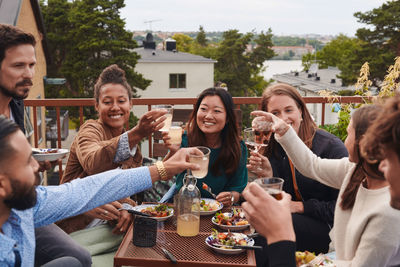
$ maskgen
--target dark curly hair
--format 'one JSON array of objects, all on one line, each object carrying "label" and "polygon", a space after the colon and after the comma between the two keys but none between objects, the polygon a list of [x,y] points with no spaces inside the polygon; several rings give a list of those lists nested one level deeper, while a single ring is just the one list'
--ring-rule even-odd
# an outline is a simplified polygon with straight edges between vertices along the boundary
[{"label": "dark curly hair", "polygon": [[100,75],[94,87],[94,97],[96,101],[96,103],[99,103],[99,99],[100,91],[103,85],[112,83],[113,84],[121,84],[127,91],[129,99],[133,98],[132,97],[132,89],[130,85],[129,85],[125,76],[125,71],[118,67],[118,65],[114,64],[105,68]]}]

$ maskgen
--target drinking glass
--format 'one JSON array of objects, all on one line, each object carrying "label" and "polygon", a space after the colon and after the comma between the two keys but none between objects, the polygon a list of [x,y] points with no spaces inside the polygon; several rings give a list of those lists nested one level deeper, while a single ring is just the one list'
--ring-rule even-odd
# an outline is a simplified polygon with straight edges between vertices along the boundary
[{"label": "drinking glass", "polygon": [[260,178],[253,180],[262,187],[265,191],[278,200],[281,200],[282,198],[282,189],[284,181],[282,178],[275,177],[271,177],[267,178],[268,177],[262,177],[264,178]]},{"label": "drinking glass", "polygon": [[263,117],[257,117],[253,119],[252,124],[252,129],[254,130],[255,136],[256,134],[255,139],[257,143],[262,143],[267,145],[272,134],[272,123],[268,121]]},{"label": "drinking glass", "polygon": [[173,106],[171,105],[154,105],[153,104],[152,109],[163,109],[167,110],[167,113],[163,116],[166,116],[166,120],[164,122],[164,126],[159,130],[162,131],[167,131],[170,129],[173,115]]},{"label": "drinking glass", "polygon": [[[263,142],[263,140],[257,137],[260,137],[256,135],[256,131],[252,128],[245,128],[243,134],[244,140],[247,147],[250,151],[257,152],[257,154],[262,147],[266,147],[268,144]],[[261,135],[258,133],[257,133],[257,134]]]},{"label": "drinking glass", "polygon": [[182,126],[181,128],[182,122],[172,122],[171,125],[170,129],[169,127],[169,132],[168,134],[170,138],[170,143],[173,145],[180,145],[182,141]]},{"label": "drinking glass", "polygon": [[200,150],[203,154],[204,155],[190,154],[189,155],[189,162],[198,164],[201,168],[198,170],[193,170],[191,171],[193,176],[198,179],[201,179],[207,176],[208,170],[209,161],[210,149],[206,147],[202,146],[196,146],[196,148]]}]

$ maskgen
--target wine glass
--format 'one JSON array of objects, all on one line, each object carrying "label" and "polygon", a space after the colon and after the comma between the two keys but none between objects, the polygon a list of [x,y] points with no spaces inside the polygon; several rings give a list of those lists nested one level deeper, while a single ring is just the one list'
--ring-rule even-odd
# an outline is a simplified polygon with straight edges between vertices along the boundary
[{"label": "wine glass", "polygon": [[257,131],[252,128],[245,128],[244,131],[243,136],[244,134],[244,140],[246,145],[249,150],[250,151],[258,153],[262,147],[266,147],[268,144],[263,142],[262,135],[261,137],[261,132]]},{"label": "wine glass", "polygon": [[203,154],[202,155],[194,154],[194,153],[189,154],[189,162],[198,164],[200,166],[200,170],[191,170],[192,175],[196,178],[199,179],[206,177],[208,170],[209,161],[210,149],[206,147],[202,146],[196,146],[196,148],[200,150]]}]

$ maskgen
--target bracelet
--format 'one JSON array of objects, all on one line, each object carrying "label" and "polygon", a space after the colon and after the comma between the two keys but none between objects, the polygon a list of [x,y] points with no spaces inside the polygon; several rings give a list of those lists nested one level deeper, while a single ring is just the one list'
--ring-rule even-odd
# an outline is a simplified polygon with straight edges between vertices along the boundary
[{"label": "bracelet", "polygon": [[164,165],[162,161],[157,161],[155,164],[156,167],[159,175],[162,181],[163,180],[168,180],[168,175]]}]

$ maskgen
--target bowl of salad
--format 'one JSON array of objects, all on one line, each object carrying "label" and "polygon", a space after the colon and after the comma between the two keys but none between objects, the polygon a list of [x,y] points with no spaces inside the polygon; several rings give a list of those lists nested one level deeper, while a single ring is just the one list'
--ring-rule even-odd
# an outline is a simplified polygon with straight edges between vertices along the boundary
[{"label": "bowl of salad", "polygon": [[223,232],[219,232],[215,229],[212,229],[212,234],[206,238],[205,242],[207,246],[208,246],[215,251],[222,254],[227,254],[229,255],[242,253],[246,249],[240,248],[234,248],[235,245],[248,246],[253,246],[255,242],[252,238],[250,238],[246,235],[241,233]]},{"label": "bowl of salad", "polygon": [[174,210],[170,207],[164,204],[141,204],[143,205],[134,206],[133,209],[139,212],[145,213],[151,215],[150,218],[152,218],[158,221],[164,221],[173,216],[174,212]]},{"label": "bowl of salad", "polygon": [[200,215],[211,215],[220,210],[223,208],[223,204],[214,199],[206,198],[202,198],[200,204]]},{"label": "bowl of salad", "polygon": [[226,230],[230,230],[237,231],[246,229],[249,225],[249,223],[246,219],[243,211],[239,208],[232,208],[232,211],[223,213],[218,211],[212,219],[212,223],[222,229]]}]

